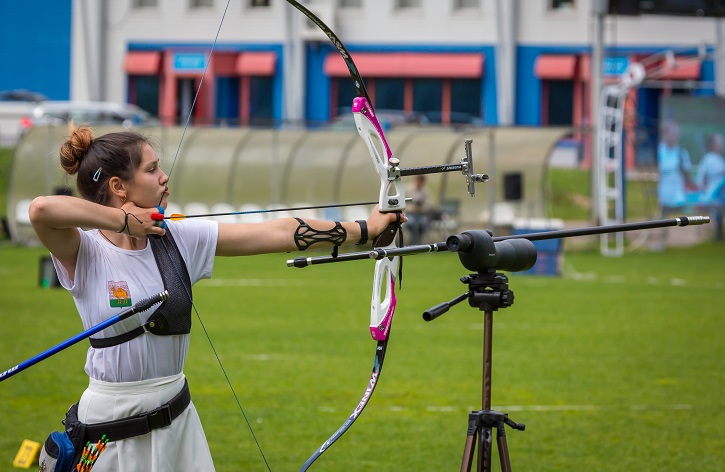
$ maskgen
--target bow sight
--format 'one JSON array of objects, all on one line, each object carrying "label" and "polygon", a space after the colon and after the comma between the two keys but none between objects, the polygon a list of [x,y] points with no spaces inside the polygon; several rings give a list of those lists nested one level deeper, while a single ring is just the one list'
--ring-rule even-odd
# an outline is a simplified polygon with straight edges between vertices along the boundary
[{"label": "bow sight", "polygon": [[459,164],[445,164],[429,166],[406,168],[398,168],[399,161],[396,157],[389,160],[390,167],[388,171],[388,180],[394,180],[401,177],[427,174],[453,172],[459,171],[465,176],[469,194],[472,198],[475,194],[475,182],[487,182],[490,177],[486,174],[474,174],[473,168],[472,147],[472,140],[467,138],[464,142],[465,153]]}]

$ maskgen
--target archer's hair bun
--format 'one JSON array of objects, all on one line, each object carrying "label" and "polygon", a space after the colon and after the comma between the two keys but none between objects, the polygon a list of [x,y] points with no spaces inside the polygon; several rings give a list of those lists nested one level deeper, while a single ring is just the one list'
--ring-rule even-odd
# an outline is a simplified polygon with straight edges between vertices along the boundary
[{"label": "archer's hair bun", "polygon": [[76,127],[72,121],[69,125],[69,131],[70,135],[60,148],[60,161],[61,165],[67,174],[72,175],[78,172],[83,158],[84,158],[94,138],[93,132],[90,127],[82,125]]}]

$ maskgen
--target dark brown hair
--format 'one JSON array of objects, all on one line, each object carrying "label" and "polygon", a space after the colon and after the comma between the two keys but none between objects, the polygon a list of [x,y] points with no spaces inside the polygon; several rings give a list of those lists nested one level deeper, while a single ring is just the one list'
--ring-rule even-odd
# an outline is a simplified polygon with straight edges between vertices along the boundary
[{"label": "dark brown hair", "polygon": [[150,143],[148,138],[135,131],[126,131],[111,133],[95,138],[92,130],[89,126],[81,124],[77,127],[71,122],[69,126],[70,135],[62,145],[60,151],[60,162],[62,167],[68,175],[77,175],[77,188],[83,198],[90,201],[101,204],[107,204],[109,199],[108,192],[108,180],[115,175],[125,181],[131,181],[136,170],[140,166],[143,146]]}]

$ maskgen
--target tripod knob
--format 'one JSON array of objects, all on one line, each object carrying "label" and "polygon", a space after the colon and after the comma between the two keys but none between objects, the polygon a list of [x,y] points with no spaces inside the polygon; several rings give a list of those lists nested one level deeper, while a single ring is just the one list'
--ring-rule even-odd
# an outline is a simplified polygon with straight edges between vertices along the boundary
[{"label": "tripod knob", "polygon": [[514,302],[514,292],[509,290],[507,290],[501,293],[501,307],[507,307],[511,306]]}]

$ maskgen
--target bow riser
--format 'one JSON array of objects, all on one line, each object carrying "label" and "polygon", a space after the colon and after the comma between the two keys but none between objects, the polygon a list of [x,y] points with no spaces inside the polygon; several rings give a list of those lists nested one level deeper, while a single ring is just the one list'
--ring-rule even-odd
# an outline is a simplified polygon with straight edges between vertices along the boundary
[{"label": "bow riser", "polygon": [[[392,173],[390,161],[393,157],[392,152],[384,135],[380,124],[371,105],[365,97],[356,97],[353,101],[352,110],[358,132],[368,149],[375,168],[381,180],[381,185],[379,203],[379,209],[383,212],[403,211],[405,207],[405,194],[400,175]],[[382,144],[385,156],[381,156],[377,143]]]}]

